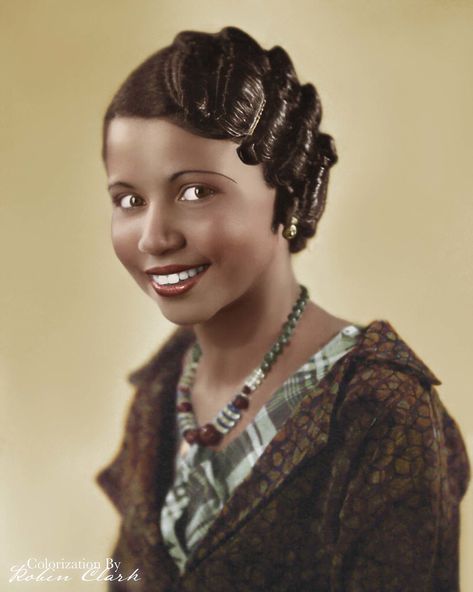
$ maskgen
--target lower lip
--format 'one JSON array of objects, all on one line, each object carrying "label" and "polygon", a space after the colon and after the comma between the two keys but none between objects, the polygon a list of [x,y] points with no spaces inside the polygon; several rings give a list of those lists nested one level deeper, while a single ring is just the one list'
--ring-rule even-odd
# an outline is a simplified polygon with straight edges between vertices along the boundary
[{"label": "lower lip", "polygon": [[206,272],[208,267],[203,271],[192,277],[175,284],[159,285],[155,281],[151,280],[151,284],[156,293],[161,296],[167,297],[171,297],[181,295],[187,292],[192,289]]}]

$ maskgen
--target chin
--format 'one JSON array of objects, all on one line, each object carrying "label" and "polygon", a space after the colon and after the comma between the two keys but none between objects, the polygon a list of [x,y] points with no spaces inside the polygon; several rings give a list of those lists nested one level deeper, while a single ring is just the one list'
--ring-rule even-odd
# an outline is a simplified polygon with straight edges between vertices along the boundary
[{"label": "chin", "polygon": [[158,306],[163,316],[170,322],[179,326],[186,326],[204,323],[210,319],[213,315],[207,314],[203,311],[196,310],[196,306],[191,306],[187,303],[183,302],[179,304],[176,302],[169,305],[158,302]]}]

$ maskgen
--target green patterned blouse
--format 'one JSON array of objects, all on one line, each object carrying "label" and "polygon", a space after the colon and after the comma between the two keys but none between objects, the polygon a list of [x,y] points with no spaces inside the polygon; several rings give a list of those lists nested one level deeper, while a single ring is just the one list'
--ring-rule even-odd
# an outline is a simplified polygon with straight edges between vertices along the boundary
[{"label": "green patterned blouse", "polygon": [[313,390],[317,383],[323,378],[336,362],[356,345],[362,326],[350,325],[343,329],[317,352],[292,375],[285,382],[259,411],[247,428],[225,448],[217,452],[203,446],[192,446],[185,456],[177,455],[174,483],[167,494],[161,515],[161,532],[169,553],[182,573],[187,560],[237,486],[246,478],[266,447],[289,417],[293,414],[302,398]]}]

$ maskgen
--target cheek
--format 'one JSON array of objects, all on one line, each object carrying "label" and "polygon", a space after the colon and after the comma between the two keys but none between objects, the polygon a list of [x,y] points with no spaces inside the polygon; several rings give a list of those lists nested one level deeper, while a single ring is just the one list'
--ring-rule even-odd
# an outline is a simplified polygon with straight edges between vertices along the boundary
[{"label": "cheek", "polygon": [[113,248],[117,257],[126,268],[132,267],[134,260],[135,262],[137,251],[137,238],[131,226],[117,222],[112,219],[111,230],[111,239]]},{"label": "cheek", "polygon": [[227,212],[213,218],[212,222],[207,222],[205,228],[201,228],[199,232],[199,239],[203,253],[210,257],[214,263],[220,263],[233,272],[247,268],[250,261],[254,269],[256,264],[264,265],[272,255],[278,243],[277,234],[273,234],[271,230],[272,213],[266,208],[259,211],[254,207],[245,212],[231,213]]}]

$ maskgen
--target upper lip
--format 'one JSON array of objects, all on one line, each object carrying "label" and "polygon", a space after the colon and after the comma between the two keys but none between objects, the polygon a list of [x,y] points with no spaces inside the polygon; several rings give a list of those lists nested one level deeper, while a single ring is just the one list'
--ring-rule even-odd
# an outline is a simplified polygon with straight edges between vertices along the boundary
[{"label": "upper lip", "polygon": [[199,267],[203,265],[207,266],[210,264],[198,263],[200,264],[188,265],[170,265],[150,268],[145,271],[147,274],[158,275],[165,275],[169,274],[176,273],[190,269]]}]

